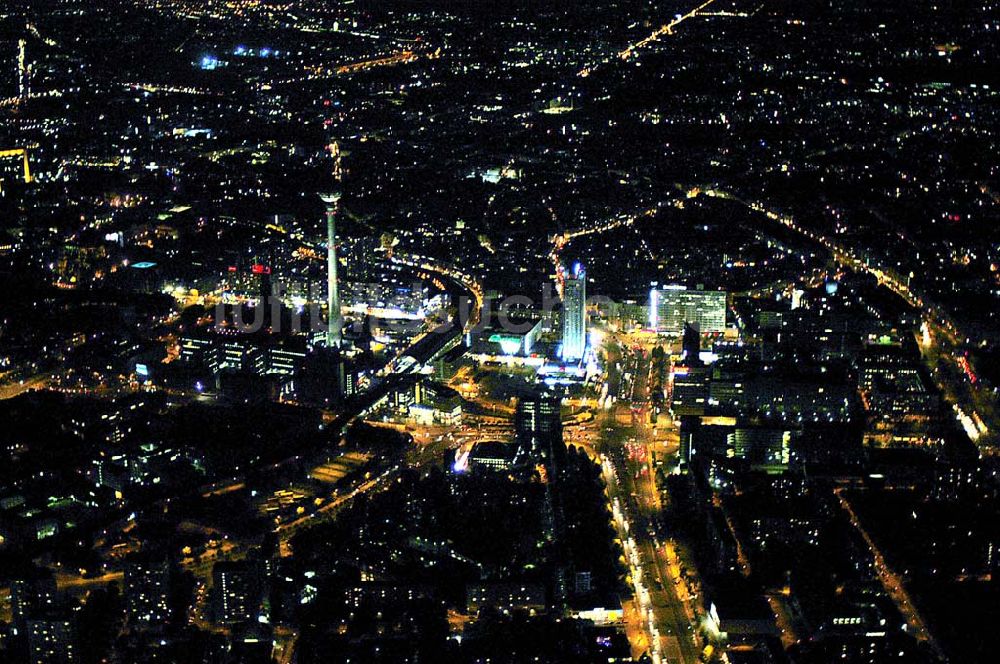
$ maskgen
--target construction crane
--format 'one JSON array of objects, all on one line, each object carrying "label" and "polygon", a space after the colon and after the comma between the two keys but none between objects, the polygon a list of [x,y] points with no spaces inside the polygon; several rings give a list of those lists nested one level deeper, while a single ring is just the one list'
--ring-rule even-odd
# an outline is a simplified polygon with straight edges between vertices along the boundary
[{"label": "construction crane", "polygon": [[[25,147],[6,149],[0,149],[0,159],[17,158],[21,158],[23,165],[23,181],[28,184],[32,183],[34,179],[31,173],[29,159],[29,150],[37,148],[37,145],[30,145]],[[0,180],[0,193],[2,193],[2,180]]]}]

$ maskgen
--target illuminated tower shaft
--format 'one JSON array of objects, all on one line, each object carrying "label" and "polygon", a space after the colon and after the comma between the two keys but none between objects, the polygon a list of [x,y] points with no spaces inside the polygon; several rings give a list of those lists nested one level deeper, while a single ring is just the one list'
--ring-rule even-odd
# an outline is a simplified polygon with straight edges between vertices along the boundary
[{"label": "illuminated tower shaft", "polygon": [[336,249],[336,217],[338,212],[341,195],[340,187],[342,179],[341,156],[338,142],[333,141],[328,148],[334,161],[332,174],[336,187],[331,193],[319,194],[326,206],[327,234],[327,291],[328,317],[327,346],[333,348],[339,348],[342,340],[342,330],[341,311],[338,281],[338,263]]},{"label": "illuminated tower shaft", "polygon": [[338,210],[339,194],[329,194],[322,196],[326,206],[327,236],[327,293],[328,317],[327,346],[339,348],[341,343],[341,311],[338,280],[338,264],[336,246],[336,219]]}]

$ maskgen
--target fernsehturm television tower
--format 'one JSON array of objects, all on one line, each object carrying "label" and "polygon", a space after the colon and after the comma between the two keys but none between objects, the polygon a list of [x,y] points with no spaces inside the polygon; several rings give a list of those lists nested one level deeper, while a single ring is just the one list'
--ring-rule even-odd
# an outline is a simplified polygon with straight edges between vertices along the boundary
[{"label": "fernsehturm television tower", "polygon": [[326,206],[327,238],[327,293],[328,315],[327,346],[331,348],[339,348],[341,344],[342,323],[338,281],[338,264],[336,246],[336,219],[339,209],[342,175],[340,150],[338,142],[334,142],[328,147],[334,159],[334,168],[333,173],[335,185],[334,190],[320,195]]}]

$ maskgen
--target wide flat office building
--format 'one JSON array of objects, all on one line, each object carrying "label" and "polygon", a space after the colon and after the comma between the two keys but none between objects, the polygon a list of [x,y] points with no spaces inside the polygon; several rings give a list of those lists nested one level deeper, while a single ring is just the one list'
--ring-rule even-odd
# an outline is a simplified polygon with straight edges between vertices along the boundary
[{"label": "wide flat office building", "polygon": [[686,323],[698,329],[702,334],[723,332],[725,328],[727,295],[725,291],[701,290],[692,290],[678,285],[652,289],[650,296],[649,310],[650,328],[661,334],[674,335],[682,335]]}]

